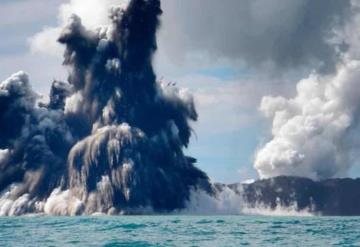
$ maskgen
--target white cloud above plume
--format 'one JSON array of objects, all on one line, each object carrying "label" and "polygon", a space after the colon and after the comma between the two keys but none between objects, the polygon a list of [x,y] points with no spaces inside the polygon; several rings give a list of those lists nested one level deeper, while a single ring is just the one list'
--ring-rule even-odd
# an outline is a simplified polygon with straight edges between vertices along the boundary
[{"label": "white cloud above plume", "polygon": [[82,23],[86,28],[91,29],[97,28],[101,26],[107,25],[111,22],[108,17],[110,8],[114,6],[123,5],[127,4],[128,0],[70,0],[70,2],[61,4],[58,11],[58,27],[46,27],[40,32],[29,39],[30,50],[34,53],[42,53],[59,57],[62,56],[64,49],[57,41],[57,39],[60,35],[62,29],[66,24],[71,15],[76,14],[81,18]]}]

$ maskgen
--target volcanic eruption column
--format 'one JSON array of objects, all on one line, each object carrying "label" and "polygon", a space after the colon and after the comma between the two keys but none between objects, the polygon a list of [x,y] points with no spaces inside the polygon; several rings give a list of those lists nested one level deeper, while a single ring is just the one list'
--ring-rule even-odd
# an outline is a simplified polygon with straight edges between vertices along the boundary
[{"label": "volcanic eruption column", "polygon": [[31,89],[27,75],[20,71],[0,84],[0,188],[2,194],[0,201],[0,215],[9,215],[42,212],[58,215],[91,214],[96,212],[107,213],[130,213],[148,209],[159,211],[168,211],[183,208],[190,195],[190,190],[198,188],[211,191],[207,176],[194,166],[195,159],[184,155],[183,150],[188,145],[191,132],[189,121],[196,121],[197,115],[192,97],[187,91],[157,83],[152,66],[152,56],[156,48],[156,31],[159,25],[159,17],[162,13],[159,0],[132,0],[126,8],[112,8],[110,16],[113,24],[93,31],[87,30],[82,26],[80,18],[74,15],[64,29],[58,41],[66,46],[64,65],[69,68],[68,83],[55,81],[51,88],[49,104],[39,103],[39,96]]}]

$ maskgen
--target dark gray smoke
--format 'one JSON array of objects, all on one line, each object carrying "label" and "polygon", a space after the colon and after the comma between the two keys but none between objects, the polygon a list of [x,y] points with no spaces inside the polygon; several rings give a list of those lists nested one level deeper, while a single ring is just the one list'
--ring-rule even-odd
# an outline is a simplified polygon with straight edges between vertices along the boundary
[{"label": "dark gray smoke", "polygon": [[0,191],[15,183],[19,183],[11,195],[15,198],[27,193],[30,197],[36,197],[43,199],[51,192],[53,187],[60,185],[62,178],[59,174],[64,174],[66,170],[66,157],[73,142],[72,135],[65,121],[64,112],[48,107],[38,107],[36,100],[38,97],[32,90],[29,84],[27,75],[23,72],[19,72],[0,84],[0,149],[6,150],[0,161]]},{"label": "dark gray smoke", "polygon": [[110,17],[113,25],[93,31],[86,30],[82,24],[80,18],[74,15],[64,29],[58,41],[66,46],[64,65],[69,69],[68,83],[55,81],[52,86],[48,103],[38,103],[39,96],[31,89],[27,76],[21,72],[0,84],[0,190],[3,194],[0,200],[0,215],[10,215],[37,212],[56,214],[128,213],[144,210],[167,211],[183,208],[190,195],[190,190],[198,188],[211,191],[207,176],[193,165],[197,160],[184,155],[183,150],[189,143],[191,132],[189,121],[197,121],[197,116],[192,97],[186,91],[157,83],[152,64],[152,56],[156,49],[156,33],[161,13],[160,0],[132,0],[125,9],[113,8]]}]

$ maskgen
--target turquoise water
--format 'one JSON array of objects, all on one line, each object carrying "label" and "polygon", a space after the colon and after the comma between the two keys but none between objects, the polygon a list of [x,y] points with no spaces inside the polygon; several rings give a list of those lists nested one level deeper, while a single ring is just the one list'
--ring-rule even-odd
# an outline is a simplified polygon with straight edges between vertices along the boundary
[{"label": "turquoise water", "polygon": [[210,246],[337,246],[360,246],[360,218],[335,217],[331,218],[321,217],[264,217],[242,216],[153,216],[128,216],[124,217],[79,217],[75,218],[63,217],[36,217],[0,218],[0,246],[108,246]]}]

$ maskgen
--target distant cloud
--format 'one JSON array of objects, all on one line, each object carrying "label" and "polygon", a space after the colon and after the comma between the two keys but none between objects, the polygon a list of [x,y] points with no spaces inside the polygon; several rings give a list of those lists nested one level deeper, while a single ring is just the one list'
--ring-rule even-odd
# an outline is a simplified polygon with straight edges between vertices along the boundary
[{"label": "distant cloud", "polygon": [[165,46],[174,61],[180,60],[194,53],[202,53],[212,59],[227,59],[242,61],[251,66],[257,68],[261,65],[268,65],[282,70],[297,68],[302,66],[319,68],[324,71],[333,71],[337,58],[337,48],[328,42],[333,38],[335,28],[345,22],[350,14],[351,7],[350,0],[307,0],[303,1],[273,0],[226,0],[222,1],[212,0],[203,1],[185,0],[167,0],[162,2],[164,11],[163,21],[164,25],[160,35],[161,46]]},{"label": "distant cloud", "polygon": [[180,85],[190,88],[193,92],[196,104],[200,113],[199,120],[195,129],[202,133],[218,133],[234,131],[253,124],[260,119],[259,112],[256,110],[263,95],[270,94],[275,94],[288,95],[292,88],[292,84],[288,84],[281,80],[269,79],[254,76],[250,78],[234,78],[226,79],[214,76],[191,74],[177,79]]}]

